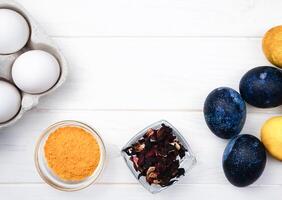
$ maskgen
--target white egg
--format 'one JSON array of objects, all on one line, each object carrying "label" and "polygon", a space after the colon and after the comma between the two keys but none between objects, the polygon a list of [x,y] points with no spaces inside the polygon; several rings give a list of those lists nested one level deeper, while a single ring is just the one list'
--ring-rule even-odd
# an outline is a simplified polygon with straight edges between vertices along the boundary
[{"label": "white egg", "polygon": [[9,9],[0,9],[0,54],[9,54],[17,52],[25,46],[29,39],[30,33],[30,29],[28,24],[25,18],[17,12]]},{"label": "white egg", "polygon": [[39,94],[45,92],[54,86],[58,80],[60,75],[60,66],[56,58],[52,55],[44,51],[40,50],[31,50],[19,56],[14,63],[12,67],[12,77],[15,83],[19,89],[27,93],[34,94]]},{"label": "white egg", "polygon": [[14,117],[19,112],[21,105],[21,95],[17,88],[11,84],[5,81],[0,81],[0,123],[3,123],[8,121]]}]

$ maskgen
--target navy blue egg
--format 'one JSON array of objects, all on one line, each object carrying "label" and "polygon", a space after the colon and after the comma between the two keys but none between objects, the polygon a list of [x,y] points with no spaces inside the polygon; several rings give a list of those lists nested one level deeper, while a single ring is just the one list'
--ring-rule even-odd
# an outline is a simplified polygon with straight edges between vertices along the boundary
[{"label": "navy blue egg", "polygon": [[280,69],[273,67],[265,66],[257,67],[247,72],[242,78],[240,82],[240,92],[243,99],[248,103],[256,107],[263,108],[269,108],[276,107],[282,104],[282,73]]},{"label": "navy blue egg", "polygon": [[246,118],[246,107],[245,103],[242,98],[238,92],[230,88],[226,87],[221,87],[212,91],[207,97],[204,104],[204,114],[205,120],[209,128],[215,135],[224,139],[229,139],[234,136],[240,133],[244,125]]},{"label": "navy blue egg", "polygon": [[256,137],[251,135],[243,134],[232,138],[225,149],[223,156],[223,168],[225,175],[229,182],[235,186],[240,187],[244,187],[249,185],[256,181],[260,177],[264,170],[266,163],[266,154],[265,149],[262,143]]}]

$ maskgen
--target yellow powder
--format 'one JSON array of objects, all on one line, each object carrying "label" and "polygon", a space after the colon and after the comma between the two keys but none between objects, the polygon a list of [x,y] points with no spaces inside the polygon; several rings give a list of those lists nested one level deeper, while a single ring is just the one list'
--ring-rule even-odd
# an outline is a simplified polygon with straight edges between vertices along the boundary
[{"label": "yellow powder", "polygon": [[50,169],[60,178],[67,181],[79,181],[91,176],[97,167],[99,163],[100,159],[100,149],[98,143],[94,137],[89,133],[83,129],[78,127],[71,126],[60,128],[51,133],[46,142],[44,148],[46,160]]}]

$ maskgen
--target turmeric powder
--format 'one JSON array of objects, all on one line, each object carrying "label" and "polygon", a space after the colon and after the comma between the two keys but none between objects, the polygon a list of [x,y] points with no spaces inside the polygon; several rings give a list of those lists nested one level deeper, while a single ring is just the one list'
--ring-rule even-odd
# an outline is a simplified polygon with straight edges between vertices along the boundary
[{"label": "turmeric powder", "polygon": [[97,141],[92,134],[83,129],[79,127],[71,126],[67,126],[59,128],[49,135],[44,147],[45,158],[49,167],[53,172],[56,175],[61,179],[67,181],[80,181],[92,175],[96,168],[97,168],[100,161],[100,150],[99,145]]}]

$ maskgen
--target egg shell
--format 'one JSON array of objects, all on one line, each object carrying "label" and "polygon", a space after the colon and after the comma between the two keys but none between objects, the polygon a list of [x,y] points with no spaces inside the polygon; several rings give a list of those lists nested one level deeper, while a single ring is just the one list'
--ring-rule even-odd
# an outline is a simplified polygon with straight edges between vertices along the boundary
[{"label": "egg shell", "polygon": [[262,127],[261,132],[261,138],[262,142],[269,153],[275,158],[281,161],[282,161],[282,116],[275,116],[277,117],[273,117],[267,120]]},{"label": "egg shell", "polygon": [[280,69],[274,67],[266,66],[260,66],[262,67],[257,67],[250,70],[243,76],[240,82],[239,89],[240,87],[240,93],[242,97],[247,103],[256,107],[263,108],[269,108],[276,107],[282,104],[282,73]]},{"label": "egg shell", "polygon": [[224,151],[223,156],[223,167],[224,173],[229,182],[235,186],[240,187],[244,187],[249,185],[255,182],[262,174],[264,170],[266,163],[266,154],[265,149],[262,143],[254,136],[246,134],[242,134],[244,135],[239,135],[231,139],[227,145]]},{"label": "egg shell", "polygon": [[45,51],[53,55],[57,60],[60,64],[61,72],[59,79],[53,87],[47,91],[43,93],[39,94],[31,94],[21,91],[21,98],[22,96],[21,106],[19,111],[13,118],[6,122],[0,124],[0,129],[6,127],[11,126],[19,120],[24,114],[26,112],[36,106],[41,98],[51,93],[62,85],[65,81],[67,77],[68,69],[67,63],[65,58],[60,50],[54,42],[46,33],[41,27],[29,14],[21,5],[13,0],[0,0],[0,8],[10,9],[15,11],[23,16],[27,21],[30,27],[30,35],[29,40],[23,49],[14,53],[10,54],[0,54],[0,60],[1,64],[0,73],[0,80],[4,79],[13,84],[13,80],[11,74],[12,69],[11,68],[16,59],[23,53],[32,50],[40,50]]},{"label": "egg shell", "polygon": [[272,28],[266,32],[263,38],[262,45],[263,51],[267,59],[274,65],[279,66],[277,67],[282,67],[282,27],[281,25]]},{"label": "egg shell", "polygon": [[221,87],[212,91],[207,97],[204,104],[204,114],[205,120],[210,130],[217,136],[224,139],[229,139],[234,136],[240,133],[244,125],[246,118],[246,107],[245,103],[238,92],[231,88],[225,87]]},{"label": "egg shell", "polygon": [[17,52],[25,46],[29,39],[30,34],[30,30],[29,25],[25,18],[22,15],[15,11],[10,9],[2,9],[4,8],[0,9],[0,54],[9,54]]},{"label": "egg shell", "polygon": [[14,63],[12,69],[12,77],[14,81],[18,88],[27,93],[34,94],[39,94],[47,91],[55,85],[59,78],[60,74],[60,66],[58,62],[54,56],[49,53],[45,51],[39,50],[33,50],[24,53],[17,58]]},{"label": "egg shell", "polygon": [[19,112],[21,105],[21,95],[17,88],[13,85],[9,83],[6,81],[0,80],[0,123],[2,123],[6,122],[10,120]]}]

